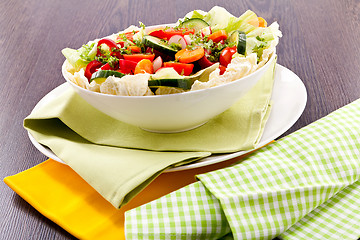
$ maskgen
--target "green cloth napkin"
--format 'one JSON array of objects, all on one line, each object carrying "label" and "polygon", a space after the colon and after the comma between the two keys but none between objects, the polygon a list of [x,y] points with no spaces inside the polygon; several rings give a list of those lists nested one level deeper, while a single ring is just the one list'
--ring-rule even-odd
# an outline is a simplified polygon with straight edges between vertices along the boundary
[{"label": "green cloth napkin", "polygon": [[116,207],[121,207],[146,186],[165,169],[189,163],[216,153],[232,152],[242,150],[248,150],[254,148],[261,138],[270,110],[270,100],[273,84],[275,63],[250,92],[228,110],[214,118],[199,128],[182,133],[164,134],[148,132],[116,120],[100,112],[88,104],[71,89],[31,113],[24,121],[24,126],[38,142],[49,147],[57,156],[65,162],[106,199]]},{"label": "green cloth napkin", "polygon": [[284,239],[357,239],[360,235],[360,110],[360,99],[346,106],[280,140],[257,151],[240,163],[230,167],[197,176],[199,181],[154,201],[127,212],[125,216],[126,239],[271,239],[277,236]]},{"label": "green cloth napkin", "polygon": [[270,67],[268,71],[255,87],[231,108],[223,113],[212,119],[202,126],[192,130],[178,133],[166,134],[152,133],[114,119],[92,107],[74,92],[70,90],[50,103],[33,113],[25,119],[25,127],[27,127],[28,121],[57,118],[85,139],[93,143],[104,145],[128,148],[137,148],[149,150],[164,151],[206,151],[214,153],[222,153],[253,149],[259,141],[262,135],[266,121],[270,112],[270,101],[273,84],[274,67]]}]

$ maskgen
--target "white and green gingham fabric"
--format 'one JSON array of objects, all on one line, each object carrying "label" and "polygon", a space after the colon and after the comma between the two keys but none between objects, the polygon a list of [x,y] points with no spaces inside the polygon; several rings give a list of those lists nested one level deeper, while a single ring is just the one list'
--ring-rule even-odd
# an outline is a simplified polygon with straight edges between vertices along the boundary
[{"label": "white and green gingham fabric", "polygon": [[271,239],[275,237],[286,239],[356,239],[360,237],[360,99],[346,106],[278,141],[261,149],[234,166],[197,176],[200,181],[185,187],[156,200],[126,212],[125,217],[126,239]]}]

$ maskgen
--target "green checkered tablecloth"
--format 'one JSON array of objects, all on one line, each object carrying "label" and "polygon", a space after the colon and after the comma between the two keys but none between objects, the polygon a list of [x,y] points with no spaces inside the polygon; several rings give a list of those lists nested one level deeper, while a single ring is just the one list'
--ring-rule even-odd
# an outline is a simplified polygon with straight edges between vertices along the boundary
[{"label": "green checkered tablecloth", "polygon": [[284,239],[357,239],[360,235],[360,99],[352,103],[256,152],[234,166],[197,176],[199,181],[169,194],[161,198],[126,212],[125,228],[127,239],[271,239],[277,236]]}]

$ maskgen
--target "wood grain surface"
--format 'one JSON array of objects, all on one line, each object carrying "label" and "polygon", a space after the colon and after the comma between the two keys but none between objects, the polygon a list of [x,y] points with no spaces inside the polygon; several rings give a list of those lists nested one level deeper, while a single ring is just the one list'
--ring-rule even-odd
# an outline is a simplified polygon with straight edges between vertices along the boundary
[{"label": "wood grain surface", "polygon": [[[62,0],[14,0],[0,2],[0,158],[0,178],[15,174],[38,164],[47,159],[31,143],[22,125],[22,121],[31,111],[37,102],[50,91],[64,82],[60,69],[64,59],[60,51],[65,47],[78,48],[87,41],[114,33],[140,21],[147,25],[151,25],[174,22],[193,9],[209,10],[218,3],[237,17],[249,8],[270,22],[278,21],[284,35],[277,49],[278,63],[292,70],[303,80],[308,92],[308,101],[305,111],[298,121],[283,136],[311,123],[360,97],[360,43],[360,0],[299,0],[295,1],[283,0],[237,0],[221,1],[189,0],[179,1],[157,0],[116,0],[110,1]],[[71,235],[43,216],[17,195],[1,181],[0,186],[0,239],[74,239]]]}]

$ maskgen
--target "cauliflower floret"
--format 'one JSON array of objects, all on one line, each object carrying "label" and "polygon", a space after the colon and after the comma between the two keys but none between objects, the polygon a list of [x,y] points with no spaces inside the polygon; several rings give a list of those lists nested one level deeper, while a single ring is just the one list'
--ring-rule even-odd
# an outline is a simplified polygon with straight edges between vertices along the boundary
[{"label": "cauliflower floret", "polygon": [[231,63],[228,65],[226,70],[223,75],[220,75],[220,69],[218,68],[211,73],[207,82],[195,81],[192,86],[191,91],[195,90],[204,89],[212,87],[217,86],[237,80],[254,72],[257,68],[257,56],[255,52],[245,57],[243,56],[238,56],[232,59]]},{"label": "cauliflower floret", "polygon": [[136,75],[127,75],[121,78],[111,76],[106,79],[100,86],[100,92],[107,94],[127,96],[137,96],[154,95],[148,86],[148,80],[151,74],[138,74]]}]

